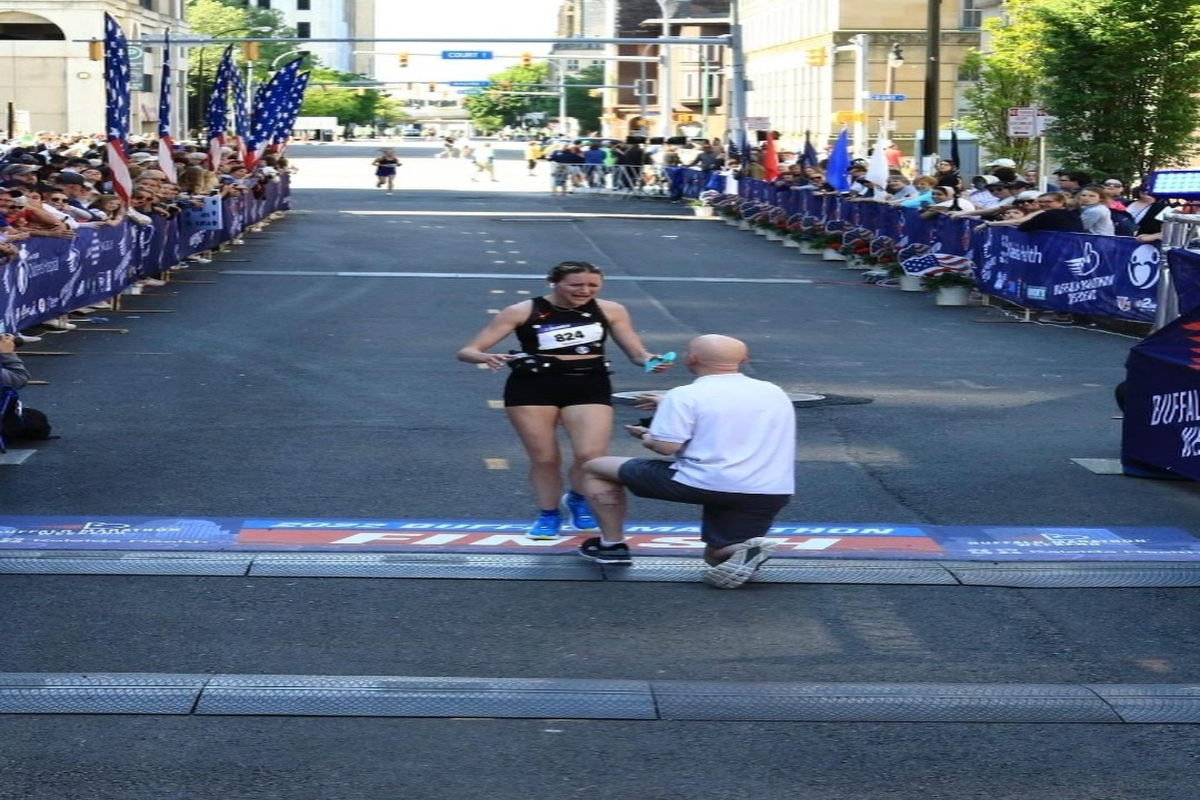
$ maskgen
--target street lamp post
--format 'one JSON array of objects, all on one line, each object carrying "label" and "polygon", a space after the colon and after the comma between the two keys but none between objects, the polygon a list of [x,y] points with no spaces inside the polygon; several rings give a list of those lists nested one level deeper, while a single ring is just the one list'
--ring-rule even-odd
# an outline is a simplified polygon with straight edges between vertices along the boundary
[{"label": "street lamp post", "polygon": [[[898,43],[893,43],[888,55],[885,93],[889,95],[893,94],[895,82],[895,70],[903,66],[904,62],[902,51]],[[893,101],[884,101],[884,117],[883,128],[887,137],[891,138],[892,127]]]},{"label": "street lamp post", "polygon": [[[659,72],[660,84],[658,88],[660,101],[660,114],[659,135],[665,138],[673,135],[673,125],[672,68],[671,51],[669,45],[663,44],[660,48],[660,59]],[[657,0],[662,15],[662,27],[661,38],[670,38],[670,19],[679,5],[679,0]]]}]

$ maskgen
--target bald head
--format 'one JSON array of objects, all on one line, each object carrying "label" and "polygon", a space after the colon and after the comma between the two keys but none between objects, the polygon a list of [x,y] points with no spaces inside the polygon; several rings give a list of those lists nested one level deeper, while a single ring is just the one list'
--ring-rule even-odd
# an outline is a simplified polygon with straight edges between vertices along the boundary
[{"label": "bald head", "polygon": [[748,358],[748,349],[745,343],[735,338],[716,334],[709,334],[694,338],[689,345],[689,364],[694,371],[707,373],[736,372]]}]

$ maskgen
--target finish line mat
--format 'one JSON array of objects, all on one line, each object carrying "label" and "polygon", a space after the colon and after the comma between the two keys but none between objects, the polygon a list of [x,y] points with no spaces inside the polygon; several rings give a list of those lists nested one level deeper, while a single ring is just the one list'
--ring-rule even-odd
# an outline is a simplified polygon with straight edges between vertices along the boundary
[{"label": "finish line mat", "polygon": [[[589,534],[571,533],[556,541],[533,541],[522,535],[528,523],[470,520],[401,519],[198,518],[50,516],[0,516],[0,550],[87,550],[297,552],[416,552],[490,554],[573,554],[578,543]],[[773,558],[886,559],[1036,562],[1056,561],[1200,561],[1200,539],[1178,528],[1126,527],[949,526],[821,523],[782,523],[773,527],[769,538],[781,543]],[[626,525],[627,540],[636,555],[696,557],[702,548],[697,524],[637,523]]]}]

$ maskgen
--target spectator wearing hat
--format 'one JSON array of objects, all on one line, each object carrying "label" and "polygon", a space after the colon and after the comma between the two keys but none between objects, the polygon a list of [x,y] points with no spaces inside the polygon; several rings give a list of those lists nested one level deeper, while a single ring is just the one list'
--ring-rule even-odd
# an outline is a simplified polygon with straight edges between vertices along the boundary
[{"label": "spectator wearing hat", "polygon": [[94,193],[94,185],[87,182],[81,173],[64,171],[60,173],[55,180],[57,187],[67,198],[66,206],[63,210],[70,214],[76,221],[85,222],[102,221],[105,217],[98,212],[94,212],[88,207]]},{"label": "spectator wearing hat", "polygon": [[998,178],[993,175],[976,175],[971,180],[971,188],[966,194],[966,198],[971,201],[976,208],[990,208],[998,204],[999,200],[993,193],[989,191],[989,187],[1000,182]]},{"label": "spectator wearing hat", "polygon": [[1012,184],[998,181],[987,185],[987,191],[994,197],[994,202],[989,206],[982,207],[978,206],[971,210],[962,210],[946,212],[953,218],[972,217],[983,217],[989,219],[1000,219],[1005,209],[1013,205],[1020,189]]},{"label": "spectator wearing hat", "polygon": [[39,167],[23,163],[11,163],[0,169],[0,180],[15,180],[31,186],[37,184]]}]

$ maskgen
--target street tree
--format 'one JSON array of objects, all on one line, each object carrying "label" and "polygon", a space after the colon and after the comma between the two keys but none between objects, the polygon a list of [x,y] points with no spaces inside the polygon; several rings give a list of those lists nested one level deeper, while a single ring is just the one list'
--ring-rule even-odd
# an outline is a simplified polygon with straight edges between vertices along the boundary
[{"label": "street tree", "polygon": [[521,126],[527,114],[540,112],[549,115],[557,115],[556,102],[552,97],[532,93],[549,91],[545,84],[548,73],[548,64],[540,63],[526,67],[518,65],[489,76],[489,86],[477,94],[467,95],[462,103],[470,116],[472,124],[477,130],[494,131],[508,125]]},{"label": "street tree", "polygon": [[1036,89],[1041,76],[1037,37],[1032,26],[1007,24],[999,17],[985,22],[985,28],[990,33],[991,49],[986,54],[975,51],[968,53],[962,64],[963,72],[973,75],[976,82],[963,92],[970,109],[961,118],[963,128],[976,136],[981,147],[994,157],[1011,158],[1022,168],[1033,162],[1037,155],[1037,139],[1010,137],[1008,133],[1009,107],[1030,107],[1036,99]]},{"label": "street tree", "polygon": [[341,125],[373,125],[380,121],[382,111],[387,111],[386,96],[378,89],[351,85],[355,82],[370,80],[365,76],[317,67],[312,72],[299,112],[300,116],[315,116],[336,117]]},{"label": "street tree", "polygon": [[1095,173],[1140,178],[1154,170],[1188,163],[1200,148],[1196,132],[1200,109],[1200,6],[1193,0],[1013,0],[1010,4],[1028,14],[1040,40],[1040,60],[1043,78],[1039,91],[1048,112],[1057,118],[1048,131],[1052,149],[1065,166],[1090,169]]}]

